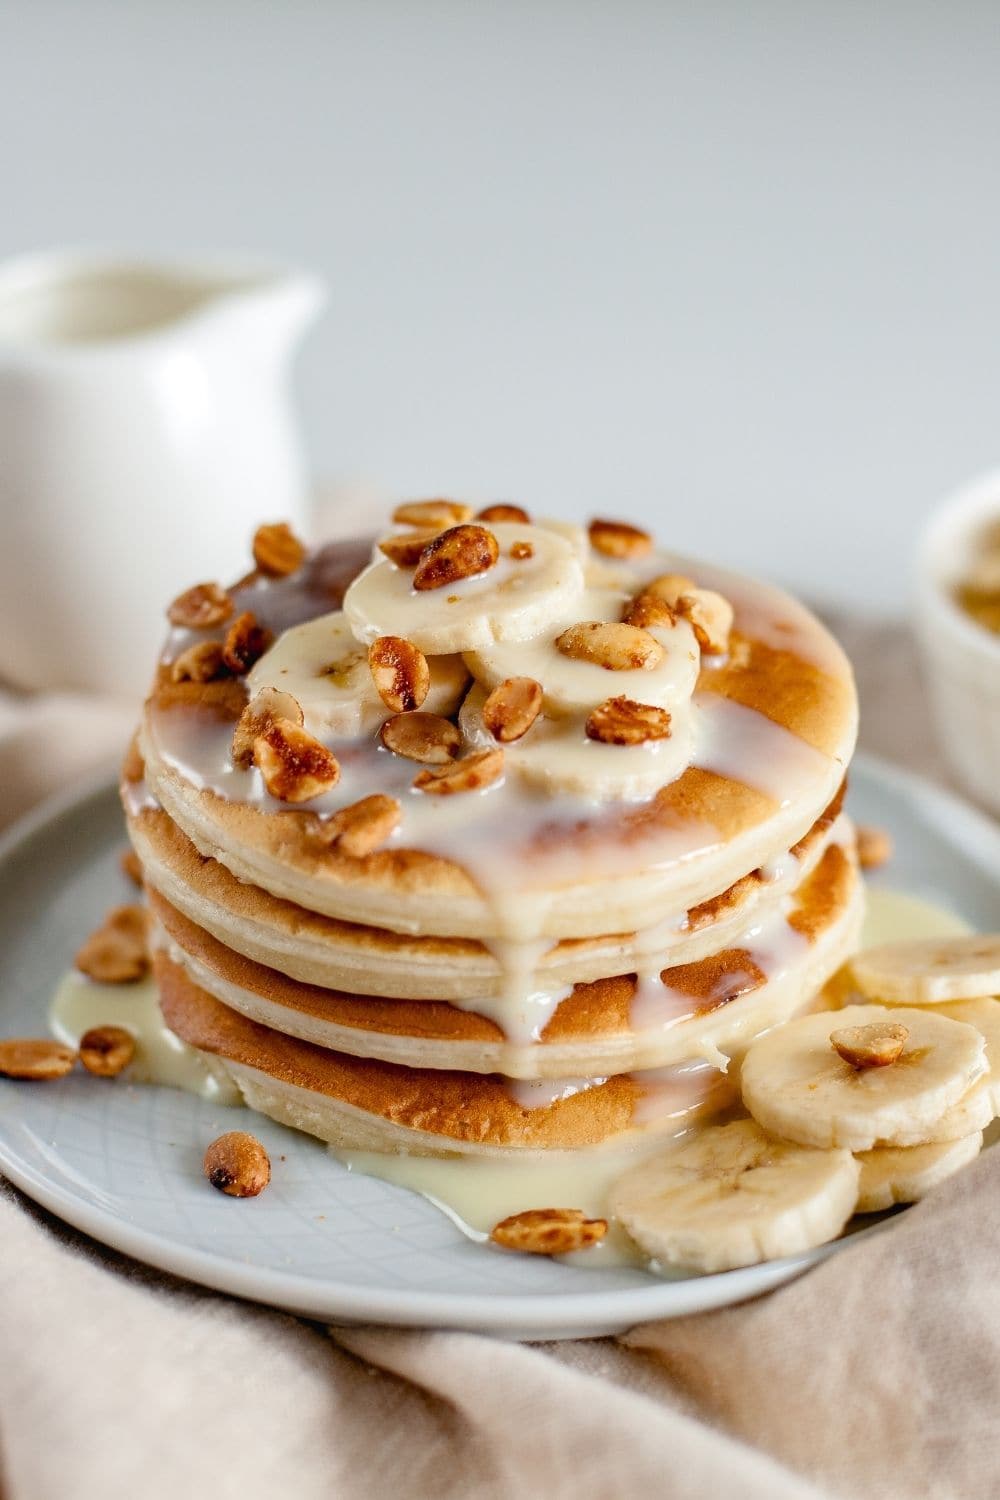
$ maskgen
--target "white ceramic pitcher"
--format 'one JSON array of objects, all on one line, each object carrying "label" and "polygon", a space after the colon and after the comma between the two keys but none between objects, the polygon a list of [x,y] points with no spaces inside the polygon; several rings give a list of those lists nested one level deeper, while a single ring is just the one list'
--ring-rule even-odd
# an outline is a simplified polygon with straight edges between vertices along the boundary
[{"label": "white ceramic pitcher", "polygon": [[80,687],[121,695],[141,693],[149,683],[167,602],[184,587],[207,579],[230,580],[250,564],[249,543],[255,527],[266,519],[305,525],[306,475],[290,398],[289,363],[298,336],[323,304],[324,288],[312,275],[253,263],[156,263],[102,255],[59,253],[19,259],[0,268],[0,678],[26,688]]}]

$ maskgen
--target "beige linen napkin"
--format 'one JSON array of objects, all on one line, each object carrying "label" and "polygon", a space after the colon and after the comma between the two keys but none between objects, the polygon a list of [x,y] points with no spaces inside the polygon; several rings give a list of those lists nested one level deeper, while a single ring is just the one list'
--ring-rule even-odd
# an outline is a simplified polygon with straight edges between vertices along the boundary
[{"label": "beige linen napkin", "polygon": [[[89,1243],[7,1188],[0,1195],[0,1451],[6,1500],[172,1500],[179,1495],[228,1500],[399,1497],[642,1497],[795,1500],[855,1496],[881,1500],[977,1500],[1000,1493],[1000,1445],[993,1414],[1000,1387],[1000,1152],[990,1152],[891,1228],[834,1256],[799,1282],[744,1307],[639,1328],[621,1339],[519,1347],[466,1334],[361,1329],[329,1330],[173,1281]],[[69,732],[65,763],[51,771],[53,783],[97,760],[127,732],[128,715],[112,707],[45,700],[7,708],[0,757],[3,816],[46,788],[32,727],[55,720]],[[908,642],[902,631],[853,627],[845,632],[863,673],[870,746],[922,768],[929,739]]]}]

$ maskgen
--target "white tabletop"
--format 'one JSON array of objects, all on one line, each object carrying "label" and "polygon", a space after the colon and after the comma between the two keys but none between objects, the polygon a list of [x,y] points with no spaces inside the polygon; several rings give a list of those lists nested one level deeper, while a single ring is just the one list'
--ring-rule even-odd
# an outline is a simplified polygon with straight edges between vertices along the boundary
[{"label": "white tabletop", "polygon": [[1,255],[67,241],[165,250],[249,246],[315,265],[331,282],[331,307],[300,361],[300,387],[314,469],[371,494],[451,490],[515,497],[540,510],[645,516],[679,546],[795,583],[804,592],[883,612],[902,607],[914,529],[939,493],[998,459],[1000,46],[990,5],[694,5],[541,3],[499,6],[316,0],[281,5],[95,0],[25,6],[0,0]]}]

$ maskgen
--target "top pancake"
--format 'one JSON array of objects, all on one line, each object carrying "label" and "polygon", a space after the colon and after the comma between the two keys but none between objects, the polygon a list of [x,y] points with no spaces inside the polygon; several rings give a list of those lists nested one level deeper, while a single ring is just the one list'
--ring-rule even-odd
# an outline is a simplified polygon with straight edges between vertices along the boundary
[{"label": "top pancake", "polygon": [[[146,707],[140,737],[149,792],[201,851],[229,868],[237,878],[314,912],[403,932],[486,939],[574,938],[643,928],[699,903],[779,855],[803,836],[834,796],[852,752],[856,733],[856,697],[849,664],[831,637],[803,607],[774,589],[661,553],[613,566],[618,586],[636,592],[661,573],[681,570],[729,599],[736,613],[728,656],[703,659],[692,707],[696,729],[691,764],[646,800],[591,803],[579,797],[526,789],[510,775],[483,791],[447,797],[424,797],[410,785],[421,766],[386,751],[370,737],[331,745],[343,768],[339,785],[313,803],[290,809],[267,795],[257,770],[235,770],[229,756],[232,728],[247,699],[243,682],[174,683],[168,662],[193,636],[174,632]],[[366,542],[324,547],[300,574],[284,580],[252,580],[231,592],[236,610],[250,609],[275,630],[337,608],[345,583],[368,555]],[[402,826],[384,848],[357,859],[323,841],[322,819],[372,793],[389,793],[403,804]]]}]

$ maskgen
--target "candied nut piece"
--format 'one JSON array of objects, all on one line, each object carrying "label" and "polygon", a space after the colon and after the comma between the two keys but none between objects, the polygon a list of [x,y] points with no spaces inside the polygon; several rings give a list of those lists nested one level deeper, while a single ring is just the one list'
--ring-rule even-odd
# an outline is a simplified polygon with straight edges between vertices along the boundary
[{"label": "candied nut piece", "polygon": [[267,791],[278,800],[296,804],[308,801],[331,789],[339,780],[340,766],[335,756],[317,739],[291,720],[277,717],[253,742],[254,760],[261,772]]},{"label": "candied nut piece", "polygon": [[400,823],[402,810],[398,799],[384,794],[372,794],[339,811],[323,825],[322,834],[325,842],[347,855],[359,859],[370,854],[387,840]]},{"label": "candied nut piece", "polygon": [[512,559],[516,561],[520,561],[527,560],[534,556],[534,548],[531,542],[525,541],[515,541],[511,546],[509,550],[509,554]]},{"label": "candied nut piece", "polygon": [[628,602],[623,613],[623,622],[635,626],[646,629],[651,627],[671,628],[677,623],[677,614],[671,605],[664,599],[644,591]]},{"label": "candied nut piece", "polygon": [[108,913],[101,927],[91,934],[76,954],[75,967],[93,979],[108,984],[131,983],[144,977],[149,967],[146,933],[146,914],[142,905],[119,906]]},{"label": "candied nut piece", "polygon": [[612,671],[639,670],[652,670],[663,660],[664,650],[658,641],[644,629],[624,623],[589,621],[570,626],[557,637],[555,643],[558,650],[569,658],[587,662]]},{"label": "candied nut piece", "polygon": [[889,1066],[899,1059],[909,1035],[909,1029],[904,1025],[893,1022],[880,1022],[834,1030],[830,1035],[830,1042],[834,1049],[848,1064],[859,1070]]},{"label": "candied nut piece", "polygon": [[512,677],[498,684],[489,694],[483,704],[482,715],[486,728],[499,742],[506,743],[518,740],[531,728],[542,708],[543,691],[539,683],[530,677]]},{"label": "candied nut piece", "polygon": [[588,738],[607,744],[624,745],[637,745],[648,741],[669,738],[671,733],[671,714],[663,708],[642,704],[623,695],[607,700],[592,711],[585,722],[585,732]]},{"label": "candied nut piece", "polygon": [[531,525],[530,516],[522,507],[506,503],[496,503],[481,509],[477,514],[475,519],[482,522],[497,523],[511,523]]},{"label": "candied nut piece", "polygon": [[273,641],[273,635],[271,631],[259,625],[255,615],[249,611],[245,611],[230,625],[225,637],[222,653],[225,666],[236,676],[245,675],[264,653]]},{"label": "candied nut piece", "polygon": [[392,519],[395,524],[408,525],[425,528],[438,528],[453,527],[470,520],[473,514],[472,507],[466,504],[439,498],[421,501],[403,503],[394,510]]},{"label": "candied nut piece", "polygon": [[494,534],[483,526],[462,524],[445,530],[431,540],[425,548],[414,572],[413,589],[420,591],[441,588],[486,572],[497,563],[499,556],[499,545]]},{"label": "candied nut piece", "polygon": [[494,1242],[506,1248],[524,1253],[557,1256],[587,1248],[600,1242],[606,1236],[608,1225],[605,1219],[588,1219],[580,1209],[546,1208],[521,1211],[502,1220],[492,1229],[490,1237]]},{"label": "candied nut piece", "polygon": [[894,847],[892,838],[887,830],[873,826],[859,825],[857,829],[857,844],[858,856],[861,867],[865,869],[878,868],[886,863],[892,856]]},{"label": "candied nut piece", "polygon": [[306,556],[306,547],[295,535],[287,522],[261,525],[254,535],[252,549],[254,561],[260,572],[270,577],[284,577],[298,570]]},{"label": "candied nut piece", "polygon": [[253,764],[255,742],[279,718],[300,726],[304,723],[304,716],[301,706],[291,694],[275,688],[263,688],[245,707],[234,729],[232,748],[232,753],[235,764],[245,769]]},{"label": "candied nut piece", "polygon": [[591,545],[602,554],[620,559],[641,557],[652,549],[653,540],[650,534],[625,522],[606,519],[595,519],[589,524],[588,533]]},{"label": "candied nut piece", "polygon": [[49,1038],[39,1039],[0,1039],[0,1075],[16,1079],[40,1081],[51,1080],[64,1076],[71,1071],[76,1061],[76,1053],[69,1047]]},{"label": "candied nut piece", "polygon": [[447,764],[457,756],[461,747],[461,734],[454,723],[438,715],[423,711],[399,713],[385,721],[380,732],[383,745],[396,754],[422,763],[440,765]]},{"label": "candied nut piece", "polygon": [[168,608],[168,618],[171,624],[182,628],[205,629],[221,625],[233,615],[234,605],[228,594],[215,581],[196,585],[179,595]]},{"label": "candied nut piece", "polygon": [[368,663],[377,692],[385,705],[397,714],[420,708],[427,695],[430,685],[430,669],[424,654],[407,639],[396,636],[381,636],[372,643],[368,651]]},{"label": "candied nut piece", "polygon": [[672,605],[680,595],[695,590],[697,586],[694,579],[687,575],[675,574],[664,574],[658,576],[644,585],[641,592],[663,600]]},{"label": "candied nut piece", "polygon": [[130,847],[122,852],[119,863],[122,873],[137,886],[141,887],[143,883],[143,874],[141,864],[135,850]]},{"label": "candied nut piece", "polygon": [[503,773],[504,753],[500,746],[470,754],[446,766],[421,771],[413,782],[414,788],[425,793],[435,795],[448,795],[483,789],[498,780]]},{"label": "candied nut piece", "polygon": [[205,1152],[203,1167],[205,1176],[213,1187],[226,1195],[241,1198],[256,1197],[269,1185],[271,1171],[269,1157],[264,1147],[257,1138],[247,1132],[233,1131],[224,1134],[213,1141]]},{"label": "candied nut piece", "polygon": [[224,658],[222,645],[215,641],[201,641],[190,646],[179,654],[170,667],[171,681],[175,683],[189,682],[204,683],[227,677],[230,673]]},{"label": "candied nut piece", "polygon": [[381,552],[398,567],[404,569],[415,568],[425,547],[439,532],[431,530],[427,531],[421,530],[414,533],[388,536],[379,541],[378,545]]},{"label": "candied nut piece", "polygon": [[145,767],[143,758],[139,748],[137,735],[133,735],[127,748],[122,767],[122,777],[125,782],[134,785],[142,781],[145,775]]},{"label": "candied nut piece", "polygon": [[733,624],[734,612],[730,602],[714,591],[705,589],[696,589],[679,596],[674,605],[677,614],[689,620],[703,655],[724,655],[728,650],[730,632]]},{"label": "candied nut piece", "polygon": [[79,1057],[84,1067],[92,1074],[103,1077],[114,1077],[121,1073],[133,1059],[135,1052],[135,1039],[129,1031],[119,1026],[103,1025],[89,1029],[81,1038],[79,1044]]}]

